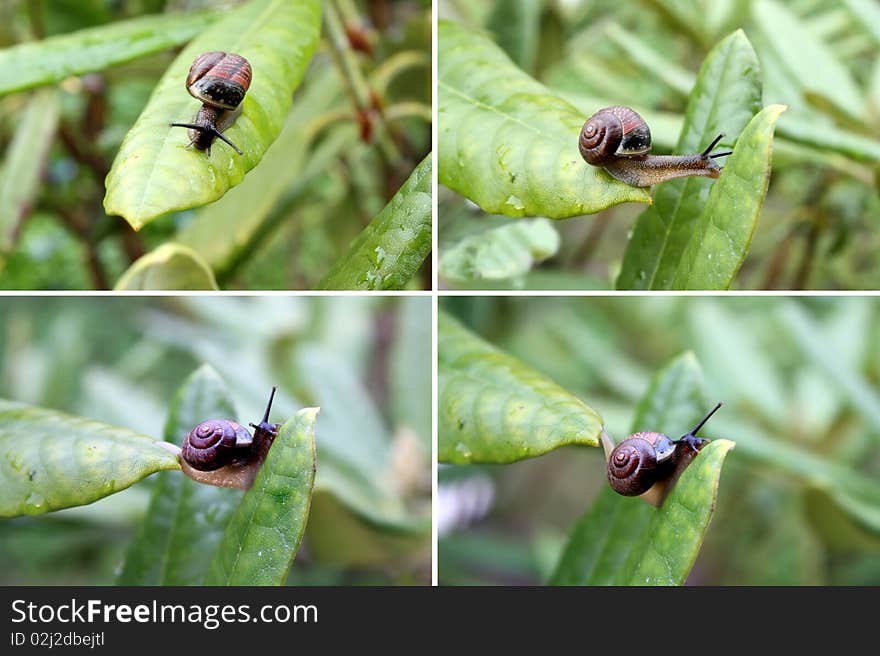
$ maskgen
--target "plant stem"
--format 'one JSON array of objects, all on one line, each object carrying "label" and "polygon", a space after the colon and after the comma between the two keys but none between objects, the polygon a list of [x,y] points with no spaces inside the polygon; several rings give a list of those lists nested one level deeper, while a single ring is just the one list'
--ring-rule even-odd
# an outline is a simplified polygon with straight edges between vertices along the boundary
[{"label": "plant stem", "polygon": [[69,207],[62,202],[58,202],[53,199],[48,198],[43,201],[56,215],[60,217],[65,226],[82,244],[86,252],[86,262],[91,276],[94,289],[99,290],[108,290],[110,286],[108,277],[100,260],[96,244],[89,236],[89,220],[82,211]]},{"label": "plant stem", "polygon": [[360,69],[355,55],[350,46],[344,29],[338,0],[333,0],[326,5],[325,19],[331,52],[334,62],[340,70],[346,92],[355,109],[356,116],[369,123],[366,129],[376,126],[373,137],[383,157],[389,166],[395,168],[402,162],[402,156],[397,146],[389,136],[389,130],[384,118],[373,102],[374,95]]},{"label": "plant stem", "polygon": [[810,275],[820,232],[819,220],[815,219],[811,223],[806,238],[806,242],[802,257],[793,281],[791,289],[804,289],[809,279]]},{"label": "plant stem", "polygon": [[35,39],[43,39],[45,36],[45,29],[43,19],[41,0],[28,0],[28,11],[31,29]]}]

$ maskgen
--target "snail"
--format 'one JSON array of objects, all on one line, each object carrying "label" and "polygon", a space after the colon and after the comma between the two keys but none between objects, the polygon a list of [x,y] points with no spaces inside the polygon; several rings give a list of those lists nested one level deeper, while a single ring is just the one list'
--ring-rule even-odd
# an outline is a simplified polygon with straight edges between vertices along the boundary
[{"label": "snail", "polygon": [[657,432],[636,432],[615,446],[610,437],[603,430],[602,439],[606,452],[608,480],[615,491],[624,496],[639,496],[656,507],[660,505],[679,476],[708,441],[695,435],[709,419],[724,404],[718,403],[693,429],[679,439],[673,441],[667,435]]},{"label": "snail", "polygon": [[622,106],[612,106],[600,110],[588,119],[580,132],[579,143],[580,153],[587,163],[604,168],[613,177],[633,186],[645,187],[681,177],[696,176],[719,178],[722,168],[713,160],[730,155],[732,151],[710,154],[712,150],[725,135],[719,135],[702,153],[691,155],[648,155],[651,148],[651,133],[644,119],[632,109]]},{"label": "snail", "polygon": [[170,123],[169,126],[185,127],[190,129],[190,144],[210,155],[210,148],[215,138],[219,138],[235,150],[239,155],[244,154],[237,146],[221,133],[235,121],[242,111],[241,103],[250,85],[252,77],[252,70],[248,61],[240,55],[218,51],[213,51],[202,54],[194,60],[186,80],[187,92],[203,104],[191,123]]},{"label": "snail", "polygon": [[255,430],[253,435],[244,427],[229,420],[209,420],[201,423],[191,430],[184,440],[180,453],[181,469],[192,479],[217,486],[244,489],[250,488],[282,424],[269,423],[269,416],[276,389],[273,385],[263,419],[259,424],[250,424]]}]

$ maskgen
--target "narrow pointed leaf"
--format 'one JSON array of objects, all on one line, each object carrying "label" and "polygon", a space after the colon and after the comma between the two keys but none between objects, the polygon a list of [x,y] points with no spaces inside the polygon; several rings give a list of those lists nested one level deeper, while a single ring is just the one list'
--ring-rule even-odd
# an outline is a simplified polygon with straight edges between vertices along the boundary
[{"label": "narrow pointed leaf", "polygon": [[504,52],[485,35],[446,21],[439,23],[438,118],[438,178],[440,182],[473,201],[487,212],[512,216],[543,216],[556,219],[598,212],[615,204],[632,201],[650,203],[649,192],[615,180],[601,170],[585,163],[578,151],[579,133],[587,117],[517,67]]},{"label": "narrow pointed leaf", "polygon": [[[661,507],[656,509],[639,499],[620,496],[608,486],[604,487],[590,509],[576,523],[550,582],[559,585],[599,585],[622,584],[680,585],[684,582],[698,553],[712,514],[723,460],[734,443],[725,439],[714,439],[700,453],[685,471]],[[631,431],[654,430],[677,436],[685,433],[705,414],[707,407],[702,391],[702,372],[693,354],[687,353],[674,360],[656,375],[637,409]],[[703,430],[708,435],[714,431]]]},{"label": "narrow pointed leaf", "polygon": [[532,70],[537,55],[541,24],[542,0],[496,0],[493,8],[487,19],[487,27],[496,37],[498,43],[514,62],[521,68],[527,71]]},{"label": "narrow pointed leaf", "polygon": [[821,38],[817,36],[788,8],[775,0],[758,0],[752,4],[752,13],[755,23],[765,37],[767,46],[772,49],[787,73],[791,75],[806,95],[820,98],[845,115],[863,121],[866,113],[864,97],[846,66],[838,60],[833,51]]},{"label": "narrow pointed leaf", "polygon": [[[701,66],[696,85],[692,91],[676,153],[699,153],[719,134],[726,134],[719,147],[733,144],[761,106],[761,83],[757,55],[743,32],[739,30],[719,42],[710,52]],[[702,213],[711,189],[719,181],[704,178],[690,177],[657,185],[653,205],[639,216],[625,254],[620,275],[616,283],[617,289],[670,289],[682,254]]]},{"label": "narrow pointed leaf", "polygon": [[690,240],[681,256],[673,283],[673,289],[723,290],[730,287],[747,254],[769,183],[772,160],[772,141],[776,122],[786,107],[781,105],[770,105],[753,118],[738,140],[734,152],[728,159],[721,177],[712,188],[698,224],[694,227]]},{"label": "narrow pointed leaf", "polygon": [[[217,487],[198,483],[178,472],[162,472],[157,477],[148,511],[127,553],[123,568],[117,580],[120,585],[193,585],[202,583],[210,559],[225,532],[226,526],[244,494],[241,490]],[[185,436],[193,427],[208,419],[236,419],[237,415],[225,383],[217,372],[208,365],[204,365],[186,379],[172,402],[165,428],[165,440],[180,446]]]},{"label": "narrow pointed leaf", "polygon": [[853,18],[861,23],[865,30],[871,34],[875,43],[880,44],[880,6],[872,0],[844,0]]},{"label": "narrow pointed leaf", "polygon": [[610,23],[605,29],[605,35],[630,59],[649,75],[661,81],[676,92],[685,97],[689,94],[695,83],[695,77],[692,72],[679,66],[676,62],[653,48],[636,34],[623,28],[617,23]]},{"label": "narrow pointed leaf", "polygon": [[702,449],[699,455],[682,475],[671,493],[659,510],[653,511],[650,524],[634,544],[629,556],[615,579],[617,585],[682,585],[694,564],[714,510],[722,466],[725,456],[736,445],[728,439],[715,439]]},{"label": "narrow pointed leaf", "polygon": [[597,446],[603,420],[593,409],[552,381],[515,358],[500,351],[466,329],[454,319],[441,311],[438,326],[438,385],[439,405],[438,458],[440,462],[463,464],[472,463],[506,463],[540,455],[561,446],[572,444]]},{"label": "narrow pointed leaf", "polygon": [[167,243],[138,259],[120,278],[115,287],[115,291],[148,290],[218,290],[217,283],[211,270],[198,253],[183,245],[171,243]]},{"label": "narrow pointed leaf", "polygon": [[282,585],[298,549],[308,519],[316,468],[315,445],[315,424],[318,408],[304,408],[282,426],[252,487],[246,494],[232,518],[210,565],[205,583],[209,585]]},{"label": "narrow pointed leaf", "polygon": [[72,33],[49,37],[39,41],[23,43],[0,51],[0,95],[44,85],[56,84],[68,77],[99,71],[151,54],[160,52],[187,42],[219,17],[218,11],[187,13],[173,13],[146,16],[81,30]]},{"label": "narrow pointed leaf", "polygon": [[732,421],[728,418],[719,417],[717,424],[718,431],[734,440],[741,455],[764,465],[768,465],[796,478],[825,495],[836,504],[841,511],[860,526],[876,535],[880,535],[880,486],[875,478],[851,467],[830,461],[825,457],[812,453],[803,447],[782,441],[775,435],[768,434],[765,429],[753,421]]},{"label": "narrow pointed leaf", "polygon": [[39,190],[40,177],[60,116],[60,103],[56,89],[37,91],[23,110],[20,122],[4,155],[0,175],[0,255],[11,250],[22,219],[32,205]]},{"label": "narrow pointed leaf", "polygon": [[176,456],[158,445],[154,439],[130,430],[59,412],[0,399],[0,516],[34,515],[69,507],[87,504],[124,489],[155,472],[180,468]]},{"label": "narrow pointed leaf", "polygon": [[345,255],[338,260],[320,283],[319,288],[326,290],[402,290],[420,268],[431,248],[432,232],[432,207],[431,186],[432,154],[429,153],[417,167],[391,200],[352,243]]},{"label": "narrow pointed leaf", "polygon": [[867,425],[872,426],[880,425],[880,396],[875,385],[870,382],[855,364],[850,364],[833,350],[828,348],[829,344],[828,336],[799,304],[788,302],[777,305],[775,312],[792,341],[802,352],[807,360],[813,363],[844,396],[853,409],[862,415]]},{"label": "narrow pointed leaf", "polygon": [[[298,86],[317,44],[320,27],[320,3],[316,0],[304,0],[294,3],[283,0],[252,0],[209,28],[182,51],[159,81],[146,107],[123,141],[106,181],[105,209],[108,214],[123,216],[136,230],[166,212],[204,205],[219,198],[231,187],[240,183],[247,171],[255,167],[282,129],[294,89]],[[211,49],[238,53],[249,60],[253,70],[253,80],[242,104],[242,114],[225,133],[244,153],[241,157],[219,140],[215,141],[210,154],[188,147],[187,129],[169,127],[169,122],[189,122],[201,105],[184,90],[187,73],[196,56]]]}]

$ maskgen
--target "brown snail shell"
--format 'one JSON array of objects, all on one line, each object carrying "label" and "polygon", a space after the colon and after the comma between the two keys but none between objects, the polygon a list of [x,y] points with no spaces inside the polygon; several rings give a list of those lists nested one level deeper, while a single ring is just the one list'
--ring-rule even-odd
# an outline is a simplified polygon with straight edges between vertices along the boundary
[{"label": "brown snail shell", "polygon": [[206,104],[219,109],[234,110],[240,105],[250,85],[252,78],[252,69],[249,62],[240,55],[218,51],[213,51],[202,54],[194,60],[186,80],[186,87],[190,95]]},{"label": "brown snail shell", "polygon": [[208,420],[197,425],[185,438],[181,455],[192,467],[201,471],[213,471],[247,455],[254,441],[253,437],[247,429],[235,422],[224,420]]},{"label": "brown snail shell", "polygon": [[240,149],[221,133],[235,121],[242,109],[241,105],[252,79],[252,69],[249,62],[240,55],[218,51],[211,51],[198,56],[193,62],[186,80],[186,87],[189,94],[203,103],[192,123],[171,123],[170,126],[189,127],[190,145],[200,150],[205,150],[210,155],[210,148],[215,138],[219,138],[230,146],[239,154],[243,154]]},{"label": "brown snail shell", "polygon": [[622,106],[611,106],[598,111],[585,122],[579,137],[579,149],[582,156],[589,164],[598,165],[617,157],[629,157],[647,154],[651,148],[651,136],[649,128],[643,118],[632,109]]},{"label": "brown snail shell", "polygon": [[675,446],[670,438],[664,434],[655,432],[640,432],[632,435],[615,447],[608,460],[607,475],[612,488],[620,494],[626,496],[638,496],[648,491],[665,472],[671,463],[675,450]]}]

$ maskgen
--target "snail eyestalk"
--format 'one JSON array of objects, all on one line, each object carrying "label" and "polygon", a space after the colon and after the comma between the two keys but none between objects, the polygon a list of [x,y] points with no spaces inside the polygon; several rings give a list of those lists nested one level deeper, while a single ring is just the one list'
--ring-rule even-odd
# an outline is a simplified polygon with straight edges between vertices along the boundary
[{"label": "snail eyestalk", "polygon": [[707,157],[714,147],[725,137],[723,133],[717,136],[710,144],[701,154],[702,157]]},{"label": "snail eyestalk", "polygon": [[252,427],[256,429],[264,425],[268,424],[269,417],[273,401],[277,386],[273,386],[270,394],[270,398],[267,405],[262,421],[260,425],[256,425],[252,423],[248,424]]},{"label": "snail eyestalk", "polygon": [[723,133],[717,136],[705,150],[701,153],[701,157],[704,158],[714,159],[729,156],[734,151],[727,151],[720,153],[714,153],[710,154],[713,148],[725,137]]},{"label": "snail eyestalk", "polygon": [[723,406],[723,402],[719,402],[697,425],[697,426],[690,431],[686,436],[696,436],[696,434],[705,424],[711,417],[715,412]]}]

